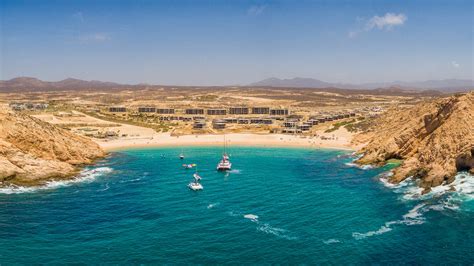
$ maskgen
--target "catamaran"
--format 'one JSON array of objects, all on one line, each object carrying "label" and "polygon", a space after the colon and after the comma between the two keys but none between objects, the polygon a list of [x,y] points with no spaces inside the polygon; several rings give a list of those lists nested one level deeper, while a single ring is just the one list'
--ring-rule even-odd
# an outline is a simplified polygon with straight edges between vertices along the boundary
[{"label": "catamaran", "polygon": [[217,170],[220,171],[226,171],[231,170],[232,164],[229,159],[229,157],[226,151],[226,143],[225,134],[224,137],[224,152],[221,160],[220,161],[217,165]]},{"label": "catamaran", "polygon": [[188,187],[192,190],[196,191],[198,190],[202,190],[203,188],[203,187],[199,182],[202,178],[196,173],[193,174],[194,180],[188,184]]}]

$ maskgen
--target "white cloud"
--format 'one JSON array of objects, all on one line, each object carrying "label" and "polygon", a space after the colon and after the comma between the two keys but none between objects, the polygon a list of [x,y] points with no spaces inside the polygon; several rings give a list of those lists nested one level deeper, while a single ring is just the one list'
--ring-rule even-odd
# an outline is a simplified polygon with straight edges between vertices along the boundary
[{"label": "white cloud", "polygon": [[265,5],[259,5],[257,6],[251,6],[247,11],[247,13],[248,15],[257,16],[263,13],[267,6]]},{"label": "white cloud", "polygon": [[107,34],[103,33],[94,33],[92,34],[91,34],[79,36],[79,40],[84,43],[100,42],[104,42],[110,40],[111,38]]},{"label": "white cloud", "polygon": [[372,17],[368,22],[367,21],[366,28],[367,30],[371,30],[375,28],[382,30],[385,29],[389,30],[396,26],[400,26],[404,24],[407,19],[406,15],[402,14],[386,13],[383,17],[377,16]]},{"label": "white cloud", "polygon": [[[348,38],[354,38],[359,34],[363,32],[367,32],[375,29],[382,30],[390,30],[397,26],[403,26],[407,19],[406,15],[402,13],[398,14],[391,13],[387,13],[383,16],[374,16],[365,22],[364,26],[358,29],[350,31],[348,34]],[[357,20],[359,22],[364,21],[358,17]]]},{"label": "white cloud", "polygon": [[452,61],[451,63],[454,68],[459,68],[460,66],[460,64],[455,61]]}]

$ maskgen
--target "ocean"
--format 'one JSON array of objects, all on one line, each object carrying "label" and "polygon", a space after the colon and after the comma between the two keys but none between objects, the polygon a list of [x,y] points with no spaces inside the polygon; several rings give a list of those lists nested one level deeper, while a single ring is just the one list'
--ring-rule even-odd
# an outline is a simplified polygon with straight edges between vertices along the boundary
[{"label": "ocean", "polygon": [[[395,186],[384,182],[391,165],[380,168],[365,167],[361,169],[350,163],[354,159],[349,151],[282,148],[232,147],[229,151],[234,170],[224,173],[215,171],[222,152],[220,147],[184,147],[185,160],[178,159],[181,148],[160,148],[132,149],[114,152],[109,157],[86,169],[74,180],[51,182],[44,186],[32,188],[12,187],[0,189],[0,264],[63,264],[67,263],[106,264],[408,264],[461,264],[472,265],[474,261],[474,178],[466,173],[459,173],[454,185],[458,192],[449,192],[450,186],[439,187],[427,195],[420,196],[420,191],[410,180]],[[202,178],[203,191],[192,191],[187,187],[195,170],[182,168],[182,163],[195,163]]]}]

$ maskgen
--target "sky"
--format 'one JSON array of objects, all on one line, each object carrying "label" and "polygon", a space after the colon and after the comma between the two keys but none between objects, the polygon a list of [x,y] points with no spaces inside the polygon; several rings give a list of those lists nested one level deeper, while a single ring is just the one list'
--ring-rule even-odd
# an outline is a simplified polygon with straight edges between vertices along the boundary
[{"label": "sky", "polygon": [[50,81],[62,80],[69,77],[90,80],[110,81],[131,84],[143,83],[175,85],[242,85],[272,77],[284,78],[303,77],[314,78],[329,82],[360,83],[370,82],[415,81],[452,78],[473,79],[474,45],[474,2],[457,0],[359,1],[249,1],[243,0],[223,1],[155,1],[147,0],[121,1],[103,0],[89,1],[63,0],[59,1],[43,0],[0,0],[0,79],[4,80],[20,76],[28,76]]}]

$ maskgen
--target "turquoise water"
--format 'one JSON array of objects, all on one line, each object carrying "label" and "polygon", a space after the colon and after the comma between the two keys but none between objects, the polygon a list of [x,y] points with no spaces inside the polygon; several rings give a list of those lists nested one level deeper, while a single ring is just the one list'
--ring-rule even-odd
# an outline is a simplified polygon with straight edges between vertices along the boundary
[{"label": "turquoise water", "polygon": [[128,150],[117,152],[82,173],[77,183],[56,182],[40,189],[8,188],[0,190],[0,264],[23,263],[62,263],[149,264],[159,263],[182,264],[263,264],[320,264],[324,263],[339,264],[395,263],[400,264],[472,264],[474,260],[474,209],[470,176],[458,182],[464,193],[449,193],[441,190],[418,199],[416,188],[408,183],[389,188],[379,180],[386,168],[363,170],[349,165],[351,159],[345,151],[278,148],[232,148],[230,152],[234,170],[229,173],[216,172],[215,167],[220,157],[221,149],[212,147],[185,148],[186,163],[197,163],[204,190],[195,192],[186,188],[194,171],[182,169],[178,155],[181,150],[169,148]]}]

